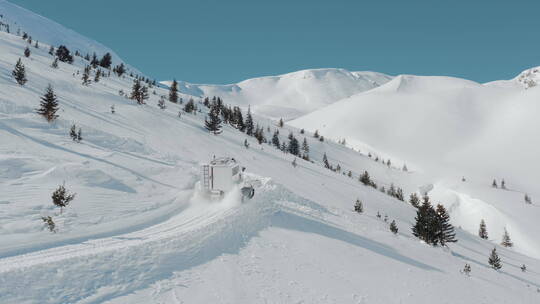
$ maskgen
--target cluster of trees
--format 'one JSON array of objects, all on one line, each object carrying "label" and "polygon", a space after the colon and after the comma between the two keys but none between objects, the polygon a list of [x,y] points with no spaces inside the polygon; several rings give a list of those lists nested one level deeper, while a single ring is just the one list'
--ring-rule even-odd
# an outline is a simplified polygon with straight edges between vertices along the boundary
[{"label": "cluster of trees", "polygon": [[413,235],[427,243],[434,246],[439,245],[443,246],[447,243],[456,242],[454,230],[453,226],[449,223],[450,217],[445,208],[440,203],[434,208],[431,203],[429,197],[425,194],[422,205],[418,207],[414,225],[412,229]]},{"label": "cluster of trees", "polygon": [[131,93],[129,98],[136,101],[140,105],[145,104],[147,99],[149,98],[148,91],[148,87],[144,85],[143,86],[141,82],[139,79],[135,79],[133,84]]},{"label": "cluster of trees", "polygon": [[383,185],[380,190],[380,191],[384,193],[401,201],[404,201],[404,196],[403,189],[399,187],[394,186],[393,182],[390,187],[387,189],[385,189]]},{"label": "cluster of trees", "polygon": [[70,132],[70,134],[69,134],[72,140],[79,143],[82,141],[82,130],[80,127],[77,131],[77,127],[74,123],[71,127]]},{"label": "cluster of trees", "polygon": [[[506,189],[506,186],[504,178],[503,180],[502,178],[500,188],[502,189]],[[492,187],[497,188],[498,188],[498,185],[496,179],[494,179],[492,183]]]},{"label": "cluster of trees", "polygon": [[[483,218],[480,222],[478,233],[478,236],[483,239],[488,239],[487,225],[486,224]],[[504,232],[502,238],[502,240],[500,244],[504,247],[513,247],[513,243],[506,228],[504,228]]]}]

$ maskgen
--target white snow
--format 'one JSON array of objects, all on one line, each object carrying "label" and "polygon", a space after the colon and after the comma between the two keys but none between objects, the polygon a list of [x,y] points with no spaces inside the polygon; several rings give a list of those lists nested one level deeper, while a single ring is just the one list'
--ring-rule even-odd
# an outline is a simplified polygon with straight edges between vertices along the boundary
[{"label": "white snow", "polygon": [[[538,90],[484,85],[456,78],[400,76],[373,90],[361,84],[362,73],[333,70],[304,71],[280,76],[246,81],[239,97],[206,87],[200,91],[183,91],[194,96],[219,95],[228,103],[257,107],[288,105],[292,108],[278,114],[314,112],[291,122],[310,130],[319,129],[326,139],[324,143],[288,125],[280,129],[280,141],[292,131],[301,142],[306,137],[313,163],[297,159],[298,167],[292,167],[293,157],[225,125],[222,135],[212,135],[203,128],[206,109],[198,103],[202,113],[177,115],[182,106],[168,102],[165,111],[157,107],[158,96],[168,94],[165,89],[152,87],[147,105],[140,106],[118,94],[119,90],[129,92],[133,79],[112,75],[85,87],[78,74],[86,63],[78,56],[73,65],[61,63],[59,69],[52,69],[47,44],[33,50],[29,59],[22,55],[27,43],[17,36],[0,32],[0,213],[0,303],[538,303],[540,299],[540,255],[537,224],[540,193],[532,180],[539,171],[533,157],[536,153]],[[449,208],[459,241],[444,248],[427,246],[411,234],[415,208],[358,182],[358,175],[366,169],[380,186],[401,186],[406,194],[429,190],[434,202],[440,201]],[[254,199],[242,204],[236,189],[219,202],[208,201],[194,191],[199,175],[199,163],[211,160],[214,155],[235,157],[257,189]],[[59,119],[51,125],[34,113],[42,93],[50,82],[60,99]],[[78,196],[62,213],[50,201],[51,192],[62,183]],[[19,57],[27,69],[28,84],[21,87],[9,75]],[[258,110],[254,120],[264,127],[268,139],[276,128],[275,117]],[[325,152],[331,163],[353,172],[353,178],[325,169],[320,162]],[[487,267],[488,254],[496,246],[504,267],[497,272]],[[504,227],[508,230],[516,247],[509,250],[498,245]],[[475,235],[480,218],[486,219],[490,240],[483,240]],[[75,144],[68,135],[72,123],[82,128],[83,142]],[[508,191],[490,187],[492,177],[506,177]],[[40,216],[53,216],[59,232],[48,232]],[[378,212],[396,222],[400,232],[394,236]],[[364,202],[365,212],[359,215],[351,210],[357,197]],[[391,168],[372,159],[377,155],[393,159]],[[459,272],[467,262],[473,267],[470,278]],[[525,190],[532,196],[533,205],[522,203]],[[302,94],[312,94],[297,104],[291,101]],[[332,139],[346,139],[348,147],[335,143]],[[399,170],[405,161],[411,171]],[[245,139],[251,144],[248,150],[242,145]],[[361,154],[350,147],[362,147]],[[526,263],[528,272],[518,269]],[[45,40],[32,32],[33,39]],[[370,159],[366,146],[375,155]],[[113,104],[117,113],[109,112]]]},{"label": "white snow", "polygon": [[[351,72],[344,69],[310,69],[281,75],[256,78],[243,81],[236,84],[224,85],[205,85],[195,84],[179,81],[179,90],[186,94],[202,97],[207,96],[219,96],[245,108],[250,104],[254,113],[276,119],[282,118],[286,120],[296,118],[344,98],[379,86],[389,81],[392,77],[384,74],[366,71],[360,72]],[[173,81],[164,81],[163,84],[170,85]]]}]

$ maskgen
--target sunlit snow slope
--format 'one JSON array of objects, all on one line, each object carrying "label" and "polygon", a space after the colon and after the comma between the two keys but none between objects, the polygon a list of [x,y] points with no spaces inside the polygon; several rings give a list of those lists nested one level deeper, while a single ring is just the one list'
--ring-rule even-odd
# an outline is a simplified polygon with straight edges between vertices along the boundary
[{"label": "sunlit snow slope", "polygon": [[[196,96],[219,96],[236,104],[245,107],[251,105],[253,113],[276,119],[292,119],[321,108],[343,98],[377,87],[389,81],[392,77],[384,74],[373,72],[352,72],[342,69],[314,69],[300,71],[282,75],[256,78],[243,81],[236,84],[224,85],[202,85],[179,82],[179,91]],[[170,86],[170,80],[163,83]]]},{"label": "sunlit snow slope", "polygon": [[[134,80],[130,77],[109,76],[83,87],[80,73],[87,63],[78,56],[72,66],[60,62],[58,70],[50,67],[53,57],[47,54],[48,44],[34,49],[28,59],[22,55],[27,43],[17,36],[0,32],[0,220],[0,303],[416,303],[537,303],[540,299],[540,262],[534,254],[528,231],[512,230],[514,222],[532,229],[538,216],[538,203],[526,207],[499,209],[515,192],[491,189],[488,182],[471,179],[464,183],[458,178],[441,179],[428,172],[402,171],[403,162],[397,160],[390,167],[350,148],[327,140],[323,142],[288,125],[279,129],[281,141],[286,141],[290,131],[302,142],[305,136],[313,163],[297,159],[297,167],[292,166],[293,157],[265,143],[259,145],[253,138],[227,125],[221,135],[212,135],[203,127],[207,109],[197,101],[200,112],[189,114],[182,111],[182,105],[168,103],[165,110],[156,107],[159,97],[168,93],[162,88],[151,88],[146,106],[119,95],[119,91],[129,92]],[[406,195],[422,190],[444,199],[443,203],[478,216],[501,216],[498,224],[487,217],[490,240],[484,240],[466,231],[470,227],[457,228],[457,242],[445,248],[428,246],[412,236],[410,228],[414,221],[415,209],[408,204],[358,182],[358,174],[368,170],[376,183],[387,188],[392,184],[402,187]],[[195,191],[199,173],[199,164],[215,156],[233,156],[246,168],[245,176],[256,188],[255,198],[242,204],[237,188],[219,201],[208,201]],[[48,83],[53,86],[60,102],[59,119],[49,124],[34,112]],[[75,200],[62,212],[51,204],[50,194],[62,183],[77,194]],[[20,87],[11,76],[11,71],[20,57],[26,68],[28,83]],[[508,249],[499,246],[501,226],[506,220],[516,248]],[[487,260],[490,252],[496,246],[504,267],[499,272],[488,267]],[[255,116],[267,139],[278,128],[273,120]],[[339,164],[344,172],[352,171],[352,177],[325,169],[321,162],[325,152],[332,166]],[[68,134],[73,123],[82,129],[82,142],[73,142]],[[48,232],[41,216],[51,216],[57,224],[57,233]],[[478,87],[476,83],[439,80],[440,85]],[[364,201],[364,214],[352,212],[356,198]],[[471,277],[460,273],[466,263],[472,265]],[[393,219],[400,231],[395,235],[388,230]],[[528,272],[520,271],[521,264],[527,264]],[[332,138],[329,129],[321,134]],[[480,201],[478,195],[492,195]],[[243,146],[246,139],[251,146],[247,149]]]}]

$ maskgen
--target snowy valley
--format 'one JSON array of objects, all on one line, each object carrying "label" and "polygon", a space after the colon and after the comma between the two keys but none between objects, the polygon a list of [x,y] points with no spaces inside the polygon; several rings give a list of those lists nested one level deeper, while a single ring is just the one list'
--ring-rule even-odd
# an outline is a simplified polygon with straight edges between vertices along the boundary
[{"label": "snowy valley", "polygon": [[[170,102],[172,80],[153,81],[118,57],[113,51],[60,25],[6,1],[0,0],[0,209],[0,303],[491,303],[540,303],[540,264],[538,162],[538,122],[540,91],[537,68],[526,71],[514,79],[482,84],[458,78],[403,75],[393,76],[372,72],[352,72],[342,69],[320,69],[252,79],[229,85],[197,85],[178,80],[178,102]],[[243,200],[238,186],[215,202],[200,194],[200,165],[218,156],[234,157],[245,170],[244,177],[256,189],[252,200]],[[436,246],[420,239],[412,233],[418,209],[409,202],[413,192],[421,199],[427,193],[433,205],[442,204],[447,210],[458,241]],[[37,112],[50,84],[58,103],[58,118],[48,121]],[[62,185],[75,197],[62,209],[52,203],[51,194]],[[205,129],[217,108],[214,96],[222,102],[220,135]],[[253,118],[254,134],[238,125],[238,112],[242,112],[244,124],[248,126],[248,106]],[[73,55],[73,63],[57,60],[61,44]],[[494,248],[500,259],[500,269],[487,262]],[[486,239],[477,235],[481,219],[488,225]],[[514,246],[500,245],[506,230]],[[93,52],[101,60],[107,52],[113,59],[92,63]],[[133,95],[136,82],[141,86]]]}]

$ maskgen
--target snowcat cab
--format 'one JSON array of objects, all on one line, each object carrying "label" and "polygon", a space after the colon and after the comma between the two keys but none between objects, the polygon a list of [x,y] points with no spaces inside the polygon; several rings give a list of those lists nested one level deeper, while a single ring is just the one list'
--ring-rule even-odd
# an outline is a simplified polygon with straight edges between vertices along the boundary
[{"label": "snowcat cab", "polygon": [[[245,168],[241,168],[235,159],[231,157],[221,157],[219,158],[214,158],[209,164],[202,164],[201,169],[201,185],[202,191],[208,194],[213,199],[219,199],[227,192],[233,189],[234,186],[242,182],[242,173]],[[248,185],[241,187],[242,199],[246,198],[251,199],[254,195],[255,189],[251,186]]]}]

